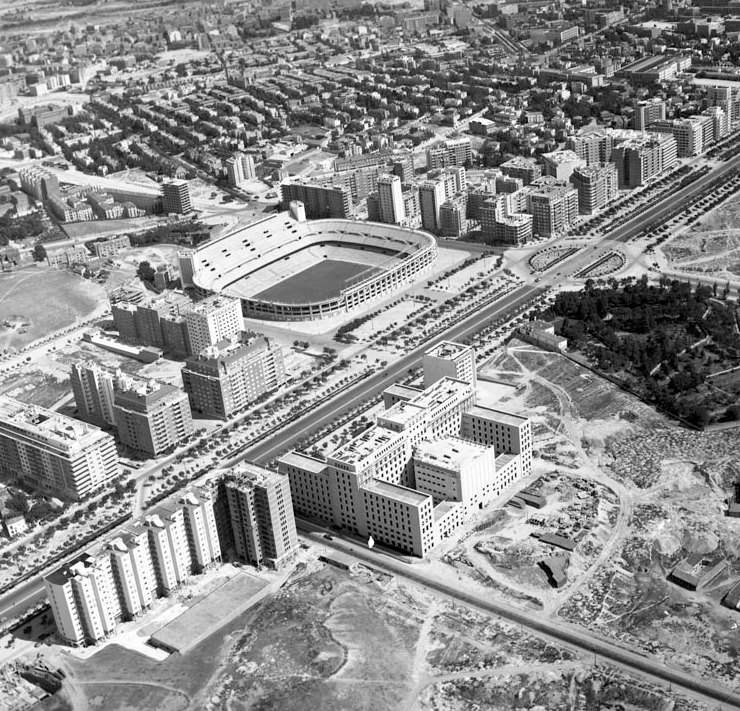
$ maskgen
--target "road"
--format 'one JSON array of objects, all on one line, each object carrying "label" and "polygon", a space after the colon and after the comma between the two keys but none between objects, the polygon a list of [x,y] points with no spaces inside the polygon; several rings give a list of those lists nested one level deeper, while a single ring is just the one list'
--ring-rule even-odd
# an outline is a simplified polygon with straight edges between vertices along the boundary
[{"label": "road", "polygon": [[724,704],[720,708],[740,708],[740,694],[725,687],[688,674],[682,670],[662,664],[651,658],[626,650],[604,639],[562,621],[549,619],[531,609],[519,609],[493,598],[484,598],[453,586],[434,577],[422,563],[410,565],[381,550],[369,549],[355,541],[334,538],[330,541],[323,537],[322,529],[310,523],[301,521],[299,527],[310,532],[307,539],[326,548],[332,548],[356,558],[409,583],[420,585],[448,599],[489,615],[499,617],[548,638],[558,645],[566,644],[590,655],[594,655],[629,671],[634,672],[662,688],[669,684],[674,688],[694,696],[701,696],[705,702]]}]

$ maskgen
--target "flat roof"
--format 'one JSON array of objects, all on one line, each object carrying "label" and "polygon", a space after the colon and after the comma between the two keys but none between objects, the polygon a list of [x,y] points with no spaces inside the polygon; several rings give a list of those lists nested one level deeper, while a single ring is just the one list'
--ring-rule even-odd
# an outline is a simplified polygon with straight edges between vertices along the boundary
[{"label": "flat roof", "polygon": [[471,349],[472,347],[452,341],[443,341],[425,352],[425,355],[429,355],[441,358],[451,358]]},{"label": "flat roof", "polygon": [[445,402],[451,398],[466,390],[472,391],[472,387],[470,383],[450,377],[445,377],[419,393],[410,401],[414,404],[420,405],[423,407],[430,407],[435,404],[439,404]]},{"label": "flat roof", "polygon": [[468,414],[497,421],[506,424],[514,426],[520,426],[530,419],[507,411],[480,405],[474,405],[468,412]]},{"label": "flat roof", "polygon": [[427,500],[431,500],[431,496],[405,487],[377,479],[373,479],[372,481],[360,488],[368,492],[399,501],[406,504],[420,506]]},{"label": "flat roof", "polygon": [[355,463],[369,457],[375,453],[378,448],[392,441],[405,436],[400,433],[381,427],[377,425],[373,425],[362,433],[331,454],[331,458],[341,461]]},{"label": "flat roof", "polygon": [[259,599],[261,593],[269,586],[270,582],[241,570],[232,578],[210,593],[204,596],[188,609],[151,636],[151,644],[183,654],[215,632],[223,625],[247,609]]},{"label": "flat roof", "polygon": [[392,421],[404,424],[412,420],[425,412],[425,408],[412,402],[404,401],[399,401],[390,408],[378,415],[378,419],[392,420]]},{"label": "flat roof", "polygon": [[305,469],[314,473],[321,473],[325,471],[328,466],[326,462],[294,450],[279,458],[279,462]]},{"label": "flat roof", "polygon": [[433,508],[433,520],[436,522],[444,518],[462,505],[462,502],[446,501],[442,501]]},{"label": "flat roof", "polygon": [[489,448],[481,444],[457,437],[448,437],[443,439],[431,440],[424,440],[416,446],[414,454],[415,459],[425,463],[442,466],[458,470],[465,464],[473,461],[484,455]]}]

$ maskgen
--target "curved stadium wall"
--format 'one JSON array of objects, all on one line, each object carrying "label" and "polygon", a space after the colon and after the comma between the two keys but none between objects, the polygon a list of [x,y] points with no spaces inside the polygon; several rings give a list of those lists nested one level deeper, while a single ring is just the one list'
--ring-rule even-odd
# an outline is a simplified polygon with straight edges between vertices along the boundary
[{"label": "curved stadium wall", "polygon": [[[333,219],[298,222],[283,212],[210,242],[184,258],[190,263],[180,270],[192,274],[192,284],[201,294],[224,293],[241,298],[244,316],[268,320],[297,321],[327,318],[349,312],[367,302],[387,295],[408,286],[437,260],[437,241],[428,233],[386,224]],[[286,261],[312,248],[327,248],[350,249],[387,256],[382,263],[371,266],[349,279],[329,297],[316,300],[288,299],[272,299],[265,292],[278,281],[286,281],[290,276],[282,278],[282,266]]]}]

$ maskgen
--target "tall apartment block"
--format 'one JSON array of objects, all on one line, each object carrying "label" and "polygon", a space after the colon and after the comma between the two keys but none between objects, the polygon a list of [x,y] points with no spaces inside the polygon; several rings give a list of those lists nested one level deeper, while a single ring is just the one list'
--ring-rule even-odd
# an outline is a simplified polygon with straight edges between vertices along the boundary
[{"label": "tall apartment block", "polygon": [[464,166],[470,162],[472,158],[472,146],[469,138],[461,137],[463,138],[452,139],[433,145],[428,148],[426,153],[427,161],[427,170],[435,170],[451,166]]},{"label": "tall apartment block", "polygon": [[670,134],[650,133],[644,134],[627,140],[613,148],[611,159],[616,165],[620,187],[634,188],[642,185],[648,180],[674,165],[677,160],[677,146],[675,138]]},{"label": "tall apartment block", "polygon": [[404,204],[403,200],[401,179],[395,175],[385,175],[379,177],[377,183],[379,212],[381,222],[389,224],[401,224],[405,217]]},{"label": "tall apartment block", "polygon": [[593,214],[606,207],[618,194],[618,179],[616,165],[610,162],[600,165],[593,164],[576,169],[571,178],[571,182],[578,192],[579,213],[584,214]]},{"label": "tall apartment block", "polygon": [[[432,484],[439,476],[428,470],[422,487],[416,480],[415,451],[424,441],[445,442],[444,450],[460,460],[463,450],[454,451],[460,432],[462,415],[474,407],[475,393],[470,383],[448,377],[442,377],[424,390],[408,386],[393,386],[383,395],[387,410],[378,415],[376,424],[321,461],[294,451],[280,460],[280,471],[289,477],[294,508],[302,515],[319,519],[421,557],[427,554],[440,538],[448,535],[465,519],[465,505],[461,499],[440,496]],[[476,506],[497,491],[495,469],[481,477],[470,479],[466,494]],[[458,363],[447,357],[442,365],[430,360],[429,365],[464,369],[464,346],[459,346]],[[502,474],[507,482],[519,471],[515,464],[502,460]],[[449,475],[450,481],[461,476],[452,470]],[[492,453],[480,461],[494,461]]]},{"label": "tall apartment block", "polygon": [[42,167],[34,166],[19,170],[21,189],[27,194],[39,201],[49,200],[59,195],[59,182],[57,177],[48,170]]},{"label": "tall apartment block", "polygon": [[548,237],[556,234],[568,228],[578,218],[578,192],[570,184],[550,178],[544,178],[537,181],[538,185],[532,189],[527,197],[529,204],[529,211],[533,217],[533,230],[535,234]]},{"label": "tall apartment block", "polygon": [[501,164],[500,169],[503,174],[509,177],[521,179],[524,185],[528,185],[542,176],[542,166],[537,163],[533,160],[519,156],[511,159]]},{"label": "tall apartment block", "polygon": [[470,383],[474,390],[477,386],[477,380],[475,350],[473,347],[450,341],[444,341],[425,352],[422,360],[424,383],[424,387],[428,388],[443,378],[448,377]]},{"label": "tall apartment block", "polygon": [[115,422],[113,409],[116,374],[109,369],[100,366],[94,361],[78,362],[72,366],[70,380],[79,418],[100,427],[114,426]]},{"label": "tall apartment block", "polygon": [[205,349],[198,355],[188,359],[182,371],[183,387],[189,398],[192,410],[208,417],[227,419],[265,393],[277,389],[285,378],[284,360],[282,348],[261,337],[253,337],[245,340],[231,339]]},{"label": "tall apartment block", "polygon": [[126,527],[114,537],[56,570],[45,578],[45,586],[59,634],[71,645],[94,644],[113,633],[121,621],[134,618],[150,607],[156,598],[171,593],[183,580],[221,560],[220,544],[217,535],[211,495],[206,488],[192,487],[183,494],[168,501]]},{"label": "tall apartment block", "polygon": [[196,303],[185,315],[189,339],[192,352],[196,354],[207,348],[236,335],[243,330],[244,325],[240,299],[218,295],[214,295]]},{"label": "tall apartment block", "polygon": [[516,455],[520,458],[521,476],[526,476],[531,473],[532,459],[532,439],[531,422],[528,418],[505,411],[477,405],[462,413],[461,422],[461,437],[495,448],[496,457],[503,455]]},{"label": "tall apartment block", "polygon": [[666,105],[664,100],[657,97],[650,99],[639,101],[635,109],[634,120],[634,128],[637,130],[645,130],[654,122],[665,120],[666,116]]},{"label": "tall apartment block", "polygon": [[141,380],[126,376],[118,378],[115,389],[113,408],[115,424],[119,441],[134,450],[156,457],[174,447],[195,431],[187,395],[174,386],[152,380]]},{"label": "tall apartment block", "polygon": [[567,149],[542,154],[543,167],[545,175],[564,181],[569,181],[574,171],[580,167],[586,165],[585,159],[580,158],[573,150]]},{"label": "tall apartment block", "polygon": [[24,484],[61,498],[78,500],[83,499],[114,479],[119,474],[119,462],[113,437],[94,426],[37,406],[27,405],[11,398],[0,395],[0,472],[10,477],[16,477]]},{"label": "tall apartment block", "polygon": [[192,210],[189,184],[186,180],[176,179],[162,184],[162,204],[164,213],[189,214]]},{"label": "tall apartment block", "polygon": [[228,182],[231,187],[239,187],[244,183],[253,179],[255,175],[254,161],[252,155],[236,152],[225,161]]},{"label": "tall apartment block", "polygon": [[400,178],[402,183],[409,184],[415,177],[415,168],[413,154],[409,154],[409,155],[397,158],[392,162],[391,167],[392,173]]},{"label": "tall apartment block", "polygon": [[346,219],[350,217],[353,203],[350,191],[346,186],[325,186],[309,184],[305,184],[298,182],[287,182],[280,185],[282,201],[285,205],[296,199],[304,204],[307,218],[312,219],[335,218]]},{"label": "tall apartment block", "polygon": [[419,187],[419,198],[422,227],[436,234],[439,230],[440,222],[440,210],[442,205],[446,200],[445,183],[441,180],[423,182]]},{"label": "tall apartment block", "polygon": [[243,463],[224,474],[223,481],[226,491],[234,542],[237,555],[248,562],[257,565],[267,565],[274,568],[280,567],[299,548],[288,477],[248,463]]},{"label": "tall apartment block", "polygon": [[580,158],[586,161],[587,165],[600,164],[607,162],[611,159],[611,155],[614,144],[614,139],[612,133],[603,127],[583,129],[577,134],[568,138],[566,142],[566,147],[574,152]]},{"label": "tall apartment block", "polygon": [[175,355],[188,355],[192,352],[185,315],[192,307],[193,301],[185,294],[172,292],[157,298],[148,304],[133,304],[124,302],[112,304],[111,309],[115,327],[118,331],[121,339],[126,342],[161,348]]}]

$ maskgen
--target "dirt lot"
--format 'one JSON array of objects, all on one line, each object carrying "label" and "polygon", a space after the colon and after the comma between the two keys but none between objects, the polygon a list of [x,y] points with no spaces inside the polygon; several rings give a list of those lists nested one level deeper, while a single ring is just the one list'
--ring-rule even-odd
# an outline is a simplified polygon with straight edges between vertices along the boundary
[{"label": "dirt lot", "polygon": [[[300,566],[283,589],[190,653],[156,662],[112,644],[83,663],[65,654],[63,664],[68,673],[63,691],[43,707],[60,711],[79,708],[135,711],[139,709],[193,710],[292,709],[407,711],[414,709],[527,708],[602,709],[619,699],[641,709],[671,708],[665,692],[641,685],[608,667],[591,668],[591,659],[528,634],[515,627],[396,583],[392,578],[358,565],[349,573],[313,560]],[[701,708],[682,704],[681,709]]]},{"label": "dirt lot", "polygon": [[[736,678],[740,617],[718,603],[740,573],[740,531],[735,520],[724,517],[725,501],[740,470],[740,438],[737,432],[699,433],[681,428],[630,395],[564,357],[540,351],[513,340],[485,370],[487,377],[506,376],[515,392],[501,407],[530,415],[533,423],[536,456],[532,476],[518,486],[535,488],[548,498],[544,509],[516,509],[504,505],[516,488],[496,504],[502,509],[485,511],[457,543],[442,547],[437,564],[453,566],[462,584],[482,584],[508,600],[571,621],[698,673],[726,681]],[[691,593],[666,580],[672,568],[691,553],[701,553],[712,563],[725,560],[727,571],[705,589]],[[566,585],[555,590],[537,563],[553,553],[568,556]],[[549,549],[530,535],[537,530],[558,533],[579,541],[571,554]],[[475,693],[488,693],[485,683]]]},{"label": "dirt lot", "polygon": [[[47,334],[65,327],[92,314],[102,304],[107,304],[105,293],[101,287],[66,270],[44,269],[35,272],[19,272],[0,276],[0,351],[9,348],[19,348]],[[11,328],[4,325],[6,320],[12,323]]]}]

